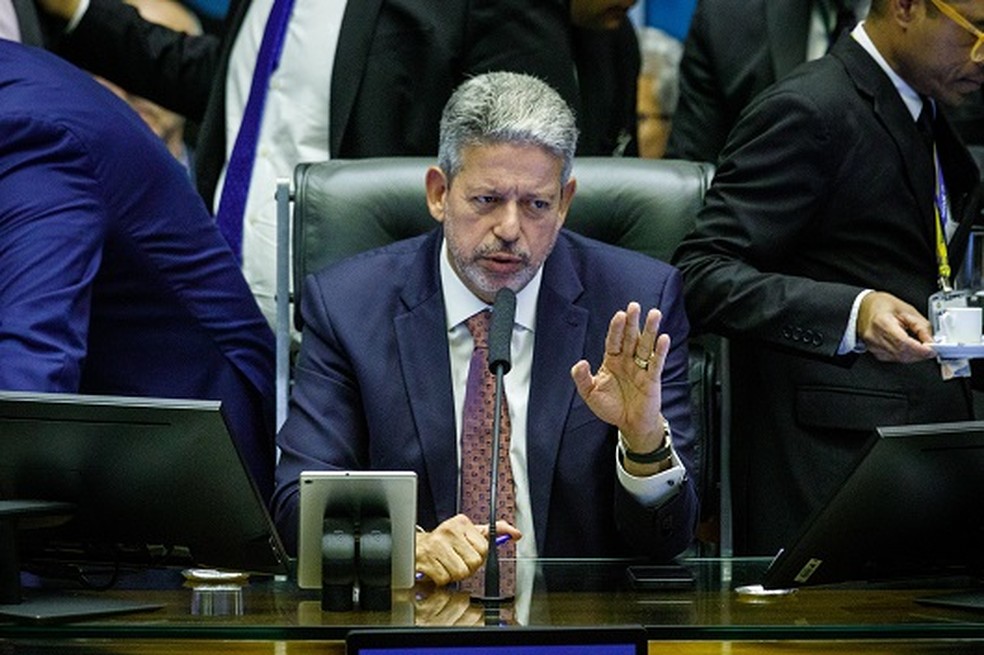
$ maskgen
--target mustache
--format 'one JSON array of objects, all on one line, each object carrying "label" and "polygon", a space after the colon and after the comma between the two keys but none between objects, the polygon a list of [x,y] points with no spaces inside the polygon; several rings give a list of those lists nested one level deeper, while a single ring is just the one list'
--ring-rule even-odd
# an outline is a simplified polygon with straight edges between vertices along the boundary
[{"label": "mustache", "polygon": [[519,259],[525,264],[529,264],[530,260],[530,253],[506,242],[499,241],[495,243],[481,246],[474,252],[474,256],[477,258],[499,255],[506,255]]}]

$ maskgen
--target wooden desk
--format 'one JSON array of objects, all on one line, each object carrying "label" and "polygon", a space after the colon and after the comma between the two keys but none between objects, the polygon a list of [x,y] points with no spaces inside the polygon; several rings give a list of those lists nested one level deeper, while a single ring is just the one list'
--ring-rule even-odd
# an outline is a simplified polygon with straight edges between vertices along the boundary
[{"label": "wooden desk", "polygon": [[[947,581],[918,587],[860,585],[800,590],[790,595],[763,598],[740,595],[733,588],[754,581],[766,563],[761,560],[687,560],[683,563],[696,573],[696,587],[686,591],[637,591],[628,587],[624,561],[538,561],[540,576],[530,596],[512,609],[528,625],[581,626],[603,624],[642,624],[650,636],[650,653],[680,653],[684,655],[767,653],[984,653],[984,613],[931,607],[915,602],[918,597],[954,591],[961,581]],[[182,653],[300,655],[344,652],[343,637],[352,627],[482,625],[484,612],[464,595],[423,586],[395,595],[391,612],[321,612],[318,591],[301,590],[287,580],[255,579],[241,587],[213,589],[186,587],[177,572],[157,577],[152,589],[113,589],[103,595],[162,603],[161,610],[64,624],[41,625],[0,622],[0,654],[111,653],[141,655]],[[502,622],[516,621],[512,614]]]}]

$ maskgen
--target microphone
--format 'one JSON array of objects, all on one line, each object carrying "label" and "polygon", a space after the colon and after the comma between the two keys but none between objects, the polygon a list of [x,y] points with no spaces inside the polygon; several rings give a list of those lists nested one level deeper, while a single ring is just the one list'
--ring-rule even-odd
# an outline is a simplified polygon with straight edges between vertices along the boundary
[{"label": "microphone", "polygon": [[491,324],[489,330],[488,345],[488,363],[490,371],[495,375],[500,367],[504,376],[511,368],[511,341],[515,317],[516,301],[514,292],[505,286],[497,292],[492,310]]},{"label": "microphone", "polygon": [[503,376],[511,369],[511,341],[515,317],[516,301],[515,294],[511,289],[504,287],[497,292],[494,302],[488,340],[488,363],[490,371],[495,375],[494,410],[491,462],[488,549],[485,573],[485,592],[481,600],[492,602],[500,602],[508,599],[499,595],[499,567],[497,547],[496,515],[501,424],[501,413],[503,389]]}]

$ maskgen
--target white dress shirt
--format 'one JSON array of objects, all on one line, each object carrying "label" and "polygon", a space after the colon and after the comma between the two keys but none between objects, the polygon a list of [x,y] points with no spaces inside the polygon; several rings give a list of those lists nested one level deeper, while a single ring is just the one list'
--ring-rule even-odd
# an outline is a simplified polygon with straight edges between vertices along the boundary
[{"label": "white dress shirt", "polygon": [[[271,323],[275,324],[276,258],[276,206],[274,196],[277,178],[291,178],[298,163],[323,161],[329,159],[329,104],[332,69],[346,0],[296,0],[288,25],[279,66],[271,76],[258,139],[256,154],[245,209],[243,229],[243,272],[263,312]],[[225,91],[226,163],[233,148],[248,98],[258,52],[273,0],[252,0],[231,51]],[[212,207],[217,211],[225,176],[223,168]]]}]

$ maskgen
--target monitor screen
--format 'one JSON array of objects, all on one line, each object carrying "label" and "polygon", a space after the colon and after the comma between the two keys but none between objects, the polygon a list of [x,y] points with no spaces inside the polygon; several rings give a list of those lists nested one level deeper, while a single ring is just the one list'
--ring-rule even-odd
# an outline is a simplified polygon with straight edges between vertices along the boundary
[{"label": "monitor screen", "polygon": [[70,519],[60,525],[19,531],[21,562],[63,557],[90,560],[153,562],[146,557],[153,553],[186,553],[186,564],[263,573],[287,573],[287,559],[269,514],[231,439],[218,402],[208,401],[0,392],[0,500],[69,502],[76,507]]},{"label": "monitor screen", "polygon": [[641,626],[588,626],[582,627],[511,627],[435,628],[360,630],[349,633],[346,640],[347,655],[536,655],[644,655],[648,648],[645,632]]},{"label": "monitor screen", "polygon": [[984,516],[979,510],[984,491],[984,421],[977,421],[877,428],[857,465],[831,497],[806,523],[797,537],[777,555],[764,575],[762,586],[768,590],[847,581],[900,579],[965,573],[978,566],[984,553]]}]

